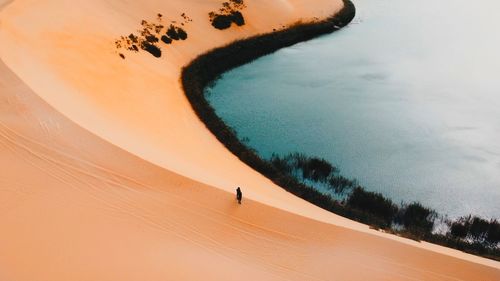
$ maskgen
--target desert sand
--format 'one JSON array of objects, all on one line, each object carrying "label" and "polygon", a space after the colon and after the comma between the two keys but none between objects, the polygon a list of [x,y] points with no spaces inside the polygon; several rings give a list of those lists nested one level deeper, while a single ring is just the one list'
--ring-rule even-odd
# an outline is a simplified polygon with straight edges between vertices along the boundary
[{"label": "desert sand", "polygon": [[[0,280],[236,280],[500,280],[500,263],[426,243],[420,243],[371,230],[366,226],[332,214],[291,195],[242,163],[219,143],[196,117],[182,91],[179,79],[181,68],[201,53],[243,37],[271,31],[297,21],[329,16],[342,7],[341,1],[307,0],[279,1],[248,0],[244,13],[247,25],[222,31],[211,28],[207,13],[218,9],[222,1],[203,0],[135,1],[111,1],[16,0],[0,2],[0,194]],[[114,40],[138,29],[142,19],[153,20],[159,12],[165,19],[181,21],[180,14],[185,13],[194,20],[184,26],[190,38],[162,48],[164,55],[159,60],[144,52],[126,54],[125,61],[118,56]],[[234,201],[235,186],[242,186],[245,198],[241,206]]]}]

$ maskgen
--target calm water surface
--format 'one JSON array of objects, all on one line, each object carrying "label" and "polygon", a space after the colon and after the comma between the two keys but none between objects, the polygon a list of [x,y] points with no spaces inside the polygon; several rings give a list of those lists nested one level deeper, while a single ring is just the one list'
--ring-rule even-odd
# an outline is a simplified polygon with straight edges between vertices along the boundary
[{"label": "calm water surface", "polygon": [[249,138],[248,143],[266,158],[274,153],[302,152],[312,156],[321,156],[336,164],[345,176],[355,178],[369,190],[378,191],[397,201],[419,201],[453,217],[470,213],[491,217],[500,218],[500,33],[500,3],[496,0],[465,1],[461,0],[432,0],[411,1],[389,0],[356,0],[358,16],[348,28],[334,34],[288,48],[227,73],[208,94],[209,100],[223,119],[236,130],[241,138]]}]

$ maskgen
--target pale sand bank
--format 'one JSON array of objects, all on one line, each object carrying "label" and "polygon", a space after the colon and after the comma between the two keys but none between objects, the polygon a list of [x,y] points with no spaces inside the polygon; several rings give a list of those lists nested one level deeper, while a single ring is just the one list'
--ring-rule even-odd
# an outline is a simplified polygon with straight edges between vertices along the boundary
[{"label": "pale sand bank", "polygon": [[[369,231],[367,227],[326,212],[287,193],[241,163],[220,144],[197,119],[180,88],[179,79],[180,67],[202,52],[244,36],[268,31],[301,18],[324,17],[339,9],[339,2],[320,1],[313,7],[305,1],[248,1],[247,27],[222,32],[210,28],[206,13],[218,7],[220,1],[142,1],[138,4],[115,1],[32,1],[16,0],[0,13],[0,56],[9,67],[0,65],[1,147],[0,167],[4,170],[0,179],[0,249],[0,280],[49,280],[148,280],[183,279],[234,280],[236,276],[244,276],[251,280],[331,280],[332,276],[347,280],[366,279],[495,280],[500,277],[500,264],[428,244],[423,247],[461,258],[457,259],[418,248],[421,244]],[[145,53],[128,56],[122,61],[113,50],[113,39],[136,30],[141,19],[152,19],[158,11],[173,19],[185,11],[195,21],[186,27],[189,40],[165,48],[165,56],[158,60]],[[237,184],[244,187],[245,196],[255,200],[239,208],[234,203],[232,191]],[[62,113],[89,131],[82,130],[57,112]],[[39,99],[37,95],[55,107],[56,111]],[[10,68],[22,78],[23,83],[11,73]],[[132,154],[158,165],[154,166]],[[492,266],[487,267],[466,260]],[[117,148],[98,137],[122,148]]]}]

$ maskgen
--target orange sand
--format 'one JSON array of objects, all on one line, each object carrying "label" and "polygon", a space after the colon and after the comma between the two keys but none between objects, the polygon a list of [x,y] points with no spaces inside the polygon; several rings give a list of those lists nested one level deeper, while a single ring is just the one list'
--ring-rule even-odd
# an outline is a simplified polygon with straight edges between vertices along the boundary
[{"label": "orange sand", "polygon": [[[308,0],[247,0],[246,26],[223,31],[214,30],[209,24],[207,13],[218,8],[221,1],[206,0],[88,1],[40,0],[17,0],[7,5],[0,0],[0,134],[0,280],[236,280],[496,280],[500,279],[500,263],[425,243],[419,243],[370,230],[365,226],[324,211],[284,191],[242,163],[219,143],[196,117],[182,91],[179,82],[180,68],[200,53],[242,37],[270,31],[285,24],[330,15],[341,7],[341,1],[318,0],[313,7]],[[113,39],[137,30],[142,19],[152,20],[158,12],[166,18],[178,20],[183,12],[195,20],[186,26],[190,39],[164,48],[164,57],[156,59],[146,53],[130,54],[123,61],[115,52]],[[243,206],[235,204],[233,188],[242,185],[245,198]]]}]

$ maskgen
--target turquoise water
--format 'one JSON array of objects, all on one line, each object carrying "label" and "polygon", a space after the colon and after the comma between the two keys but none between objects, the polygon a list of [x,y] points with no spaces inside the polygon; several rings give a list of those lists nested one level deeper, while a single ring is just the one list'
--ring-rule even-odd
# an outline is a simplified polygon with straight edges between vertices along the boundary
[{"label": "turquoise water", "polygon": [[336,33],[288,48],[227,73],[207,93],[208,99],[225,122],[237,131],[238,135],[265,157],[274,153],[302,152],[312,156],[320,156],[336,164],[345,176],[355,178],[369,190],[378,191],[398,202],[418,201],[452,217],[471,213],[488,217],[500,218],[500,19],[497,15],[500,4],[493,0],[464,1],[460,0],[445,0],[437,1],[357,0],[358,16],[350,26]]}]

